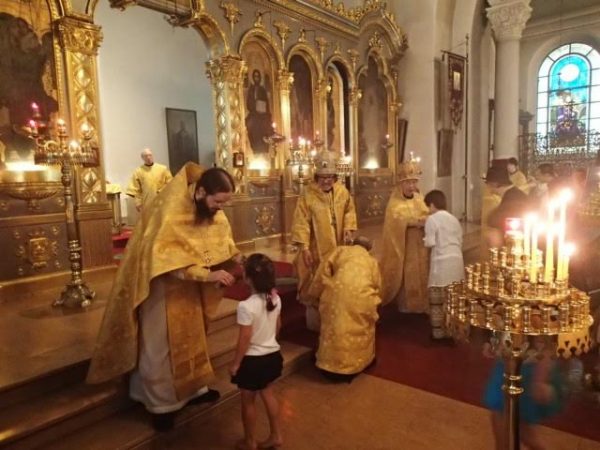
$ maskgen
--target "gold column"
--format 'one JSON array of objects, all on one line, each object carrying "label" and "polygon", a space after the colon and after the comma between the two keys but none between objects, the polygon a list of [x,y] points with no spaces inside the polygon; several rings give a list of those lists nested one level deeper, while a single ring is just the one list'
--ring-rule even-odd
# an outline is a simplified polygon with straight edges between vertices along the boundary
[{"label": "gold column", "polygon": [[281,150],[279,153],[279,167],[282,168],[282,172],[284,175],[284,186],[286,190],[291,189],[291,176],[289,176],[286,166],[286,162],[290,157],[289,141],[293,138],[291,134],[290,93],[291,87],[293,83],[294,79],[293,73],[285,69],[279,69],[277,76],[276,85],[279,92],[281,117],[281,132],[287,139],[281,144]]},{"label": "gold column", "polygon": [[244,152],[247,165],[247,161],[244,134],[246,132],[244,120],[245,114],[245,105],[243,99],[243,79],[247,69],[246,63],[238,56],[226,55],[219,58],[210,60],[206,63],[207,69],[207,75],[211,81],[213,88],[213,100],[215,109],[217,142],[216,155],[217,166],[223,167],[232,172],[242,191],[245,185],[245,167],[233,168],[232,157],[233,152]]},{"label": "gold column", "polygon": [[317,86],[315,94],[316,94],[318,109],[316,120],[317,126],[315,129],[315,135],[312,139],[316,139],[316,131],[320,131],[320,138],[324,143],[327,149],[327,102],[327,86],[328,84],[326,74],[317,81]]},{"label": "gold column", "polygon": [[349,103],[349,124],[350,128],[349,139],[350,140],[349,144],[354,170],[355,184],[357,181],[357,176],[359,168],[359,150],[358,145],[359,141],[358,136],[358,107],[362,92],[356,86],[352,86],[349,91],[348,97]]},{"label": "gold column", "polygon": [[[99,143],[99,95],[96,57],[102,38],[99,26],[72,17],[63,17],[56,22],[56,31],[60,40],[64,63],[64,81],[66,85],[69,122],[71,129],[70,135],[77,135],[82,125],[87,124],[93,140]],[[107,265],[112,264],[111,235],[112,212],[107,202],[105,190],[105,179],[101,146],[99,145],[99,155],[100,166],[78,169],[74,178],[76,197],[76,215],[82,246],[82,257],[83,267]]]}]

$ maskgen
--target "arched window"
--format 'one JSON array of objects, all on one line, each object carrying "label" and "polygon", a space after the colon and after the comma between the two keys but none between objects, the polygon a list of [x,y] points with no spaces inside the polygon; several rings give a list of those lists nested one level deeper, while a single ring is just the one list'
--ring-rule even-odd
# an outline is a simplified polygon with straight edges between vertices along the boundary
[{"label": "arched window", "polygon": [[537,121],[536,132],[543,135],[553,135],[560,140],[565,139],[569,141],[591,131],[600,132],[600,53],[589,45],[578,43],[572,43],[561,46],[549,53],[542,63],[538,74]]}]

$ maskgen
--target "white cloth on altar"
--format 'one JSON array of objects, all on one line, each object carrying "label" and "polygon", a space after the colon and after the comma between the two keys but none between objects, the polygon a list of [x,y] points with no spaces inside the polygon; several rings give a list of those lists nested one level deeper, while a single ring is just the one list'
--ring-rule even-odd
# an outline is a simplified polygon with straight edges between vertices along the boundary
[{"label": "white cloth on altar", "polygon": [[[177,398],[172,376],[166,312],[166,304],[164,294],[164,282],[161,276],[152,280],[149,298],[143,302],[138,309],[139,337],[139,345],[138,365],[131,375],[130,382],[130,398],[143,403],[148,411],[155,414],[162,414],[176,411],[182,408],[192,399],[207,392],[208,388],[204,387],[188,398],[182,399]],[[172,276],[168,274],[164,276]]]}]

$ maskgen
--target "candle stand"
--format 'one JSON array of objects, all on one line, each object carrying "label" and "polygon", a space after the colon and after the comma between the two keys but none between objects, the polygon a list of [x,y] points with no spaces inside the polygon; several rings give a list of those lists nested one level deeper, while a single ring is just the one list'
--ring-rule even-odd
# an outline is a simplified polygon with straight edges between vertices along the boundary
[{"label": "candle stand", "polygon": [[57,134],[55,138],[50,137],[48,126],[41,121],[37,108],[34,108],[34,119],[30,121],[30,135],[35,140],[36,148],[34,154],[34,163],[42,165],[56,165],[61,167],[61,181],[63,186],[65,209],[66,226],[71,274],[71,281],[67,283],[59,298],[54,302],[52,306],[64,306],[70,308],[80,307],[82,308],[89,307],[96,293],[88,287],[82,277],[81,250],[79,235],[76,223],[72,190],[73,173],[75,167],[94,167],[98,165],[98,157],[97,150],[91,140],[91,130],[86,126],[82,126],[82,143],[73,140],[69,142],[64,121],[60,119],[57,122]]},{"label": "candle stand", "polygon": [[[494,331],[507,337],[500,342],[499,349],[504,359],[504,383],[502,387],[505,396],[504,411],[506,448],[512,450],[520,449],[519,416],[519,397],[523,390],[521,386],[521,366],[524,354],[528,347],[529,336],[552,336],[564,341],[568,338],[572,342],[579,336],[578,354],[589,349],[588,331],[592,321],[590,314],[590,297],[583,292],[568,286],[568,278],[544,282],[540,276],[532,280],[528,279],[531,272],[529,256],[523,253],[523,235],[513,233],[507,236],[507,246],[500,249],[491,248],[488,262],[468,265],[466,269],[466,280],[448,286],[445,309],[448,332],[458,339],[467,340],[472,331],[479,329]],[[561,356],[569,357],[569,351],[564,351]]]}]

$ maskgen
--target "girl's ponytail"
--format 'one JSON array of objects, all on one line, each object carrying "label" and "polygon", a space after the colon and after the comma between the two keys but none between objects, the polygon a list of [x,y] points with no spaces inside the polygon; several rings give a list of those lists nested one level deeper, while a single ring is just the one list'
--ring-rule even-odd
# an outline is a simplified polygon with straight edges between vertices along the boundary
[{"label": "girl's ponytail", "polygon": [[249,256],[245,263],[245,273],[247,278],[249,278],[256,292],[264,295],[266,302],[266,307],[269,312],[275,310],[275,304],[272,300],[276,294],[275,287],[275,269],[272,260],[263,254],[256,253]]}]

